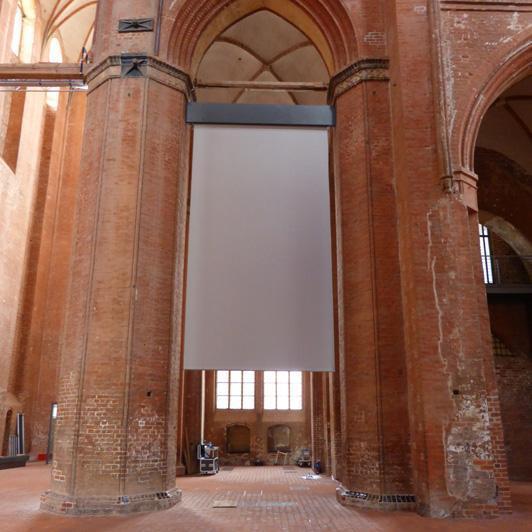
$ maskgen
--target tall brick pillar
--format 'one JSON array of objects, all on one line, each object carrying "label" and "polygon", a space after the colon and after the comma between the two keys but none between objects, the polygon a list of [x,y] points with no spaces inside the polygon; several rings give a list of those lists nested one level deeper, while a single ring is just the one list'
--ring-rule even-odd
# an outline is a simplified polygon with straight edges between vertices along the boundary
[{"label": "tall brick pillar", "polygon": [[341,417],[340,386],[339,371],[328,374],[329,382],[329,399],[330,421],[330,435],[331,441],[330,445],[331,461],[331,475],[338,481],[342,481],[343,454],[341,426]]},{"label": "tall brick pillar", "polygon": [[328,373],[315,372],[310,374],[311,382],[311,429],[312,451],[312,461],[314,465],[319,460],[321,468],[321,472],[328,475],[331,474],[331,446],[330,423]]},{"label": "tall brick pillar", "polygon": [[119,20],[154,19],[148,26],[156,29],[158,0],[99,2],[94,65],[87,77],[89,88],[77,217],[76,239],[59,386],[59,415],[55,440],[51,490],[42,495],[42,509],[74,515],[116,513],[165,509],[181,500],[175,481],[176,464],[177,413],[181,372],[180,347],[184,225],[187,193],[188,135],[183,119],[189,78],[178,70],[152,57],[157,31],[135,31],[135,23],[123,22],[119,33]]},{"label": "tall brick pillar", "polygon": [[447,125],[443,111],[453,94],[442,90],[442,70],[438,3],[398,0],[387,4],[389,25],[390,74],[393,80],[391,99],[393,122],[393,143],[399,218],[403,312],[404,316],[413,478],[418,513],[437,517],[492,517],[509,509],[510,503],[499,410],[485,289],[482,280],[474,189],[463,195],[454,181],[447,142]]},{"label": "tall brick pillar", "polygon": [[414,499],[410,471],[408,414],[399,255],[397,240],[397,220],[392,153],[388,74],[386,60],[365,60],[353,65],[332,79],[331,88],[337,111],[337,126],[333,134],[337,229],[339,304],[339,381],[342,448],[341,486],[336,493],[343,504],[390,509],[412,508]]},{"label": "tall brick pillar", "polygon": [[312,461],[313,466],[318,461],[324,464],[324,455],[325,449],[324,432],[325,414],[323,411],[323,381],[321,372],[310,373],[311,391],[311,439]]}]

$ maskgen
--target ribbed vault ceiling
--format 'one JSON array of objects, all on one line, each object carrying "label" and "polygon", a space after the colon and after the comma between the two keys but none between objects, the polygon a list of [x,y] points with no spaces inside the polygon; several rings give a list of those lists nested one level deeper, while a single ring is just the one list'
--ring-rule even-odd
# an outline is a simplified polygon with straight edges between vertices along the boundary
[{"label": "ribbed vault ceiling", "polygon": [[[264,10],[255,13],[237,22],[218,37],[207,51],[200,65],[197,78],[201,82],[234,81],[259,81],[314,82],[328,82],[329,76],[325,64],[316,48],[303,33],[280,17],[269,11]],[[238,103],[323,104],[326,98],[323,93],[304,92],[269,91],[215,88],[197,90],[197,100],[205,102]]]},{"label": "ribbed vault ceiling", "polygon": [[44,45],[45,49],[51,37],[58,36],[61,42],[63,49],[64,60],[74,62],[79,60],[82,47],[90,48],[94,26],[97,0],[39,0],[41,16],[45,23],[44,30]]}]

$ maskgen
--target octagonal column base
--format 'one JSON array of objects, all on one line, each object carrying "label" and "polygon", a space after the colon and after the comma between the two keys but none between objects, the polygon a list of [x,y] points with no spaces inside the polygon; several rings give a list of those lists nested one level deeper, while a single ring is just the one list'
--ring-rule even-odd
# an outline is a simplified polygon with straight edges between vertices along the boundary
[{"label": "octagonal column base", "polygon": [[416,499],[414,495],[406,494],[399,494],[381,495],[349,490],[341,486],[336,489],[336,494],[338,502],[345,506],[353,506],[361,508],[367,508],[388,511],[414,511],[416,508]]},{"label": "octagonal column base", "polygon": [[182,494],[180,489],[176,488],[168,491],[135,495],[126,495],[115,497],[73,497],[48,491],[41,496],[41,510],[59,515],[82,516],[115,515],[123,515],[144,512],[164,511],[174,506],[181,500]]}]

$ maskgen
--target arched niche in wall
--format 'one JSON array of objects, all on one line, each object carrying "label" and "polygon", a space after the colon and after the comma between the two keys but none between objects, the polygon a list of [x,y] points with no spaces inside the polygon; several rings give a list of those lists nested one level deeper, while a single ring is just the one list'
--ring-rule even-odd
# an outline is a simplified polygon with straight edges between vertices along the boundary
[{"label": "arched niche in wall", "polygon": [[245,453],[249,453],[251,445],[250,429],[244,425],[231,425],[226,427],[226,446],[227,452],[232,454]]},{"label": "arched niche in wall", "polygon": [[289,426],[285,425],[275,425],[268,428],[267,434],[267,438],[268,452],[275,452],[279,451],[286,452],[291,452],[291,430]]}]

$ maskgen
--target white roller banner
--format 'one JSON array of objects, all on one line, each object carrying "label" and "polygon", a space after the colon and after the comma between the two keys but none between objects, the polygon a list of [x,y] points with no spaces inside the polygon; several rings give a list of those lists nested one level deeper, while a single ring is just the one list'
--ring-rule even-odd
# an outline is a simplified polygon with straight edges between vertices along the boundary
[{"label": "white roller banner", "polygon": [[194,126],[194,138],[186,302],[185,341],[185,369],[228,369],[334,371],[333,310],[330,205],[328,158],[328,134],[326,129],[235,126]]}]

